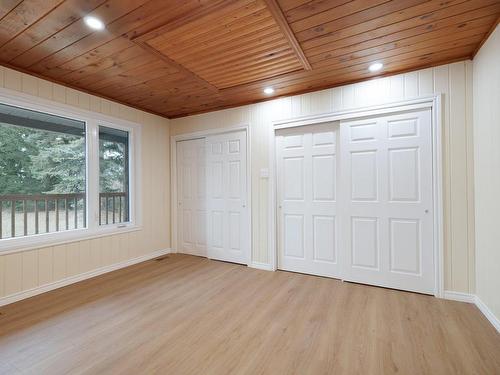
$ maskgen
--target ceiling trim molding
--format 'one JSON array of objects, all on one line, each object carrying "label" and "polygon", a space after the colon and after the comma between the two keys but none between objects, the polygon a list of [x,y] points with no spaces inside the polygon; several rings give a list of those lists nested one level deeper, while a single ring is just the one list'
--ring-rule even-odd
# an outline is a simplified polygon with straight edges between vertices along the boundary
[{"label": "ceiling trim molding", "polygon": [[276,0],[264,0],[268,9],[279,26],[285,37],[305,70],[312,70],[312,67],[309,62],[294,34],[289,25],[280,7]]}]

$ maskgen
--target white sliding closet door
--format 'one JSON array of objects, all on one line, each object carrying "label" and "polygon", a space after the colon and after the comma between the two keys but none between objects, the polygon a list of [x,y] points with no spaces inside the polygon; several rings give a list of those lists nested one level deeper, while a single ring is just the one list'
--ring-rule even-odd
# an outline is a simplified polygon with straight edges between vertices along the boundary
[{"label": "white sliding closet door", "polygon": [[279,130],[276,134],[277,178],[278,269],[339,278],[350,281],[425,293],[433,294],[435,284],[432,161],[431,109],[418,110],[347,121]]},{"label": "white sliding closet door", "polygon": [[247,199],[248,195],[247,186],[247,152],[246,131],[237,131],[228,133],[213,135],[206,138],[207,171],[208,213],[208,258],[245,264],[249,263],[250,241],[250,219]]},{"label": "white sliding closet door", "polygon": [[286,270],[340,278],[340,267],[337,243],[338,239],[337,178],[337,142],[338,124],[330,123],[282,130],[277,133],[276,142],[277,147],[278,209],[278,268]]},{"label": "white sliding closet door", "polygon": [[344,272],[344,279],[357,282],[432,294],[434,290],[433,210],[431,111],[426,109],[392,115],[341,122],[341,137],[342,171],[341,175],[342,189],[345,193],[343,206],[345,213],[341,246],[345,252],[346,265]]},{"label": "white sliding closet door", "polygon": [[178,228],[177,252],[201,256],[206,256],[206,233],[207,229],[206,224],[207,220],[206,197],[206,181],[205,174],[206,166],[205,139],[196,139],[192,140],[182,141],[177,142],[177,166]]}]

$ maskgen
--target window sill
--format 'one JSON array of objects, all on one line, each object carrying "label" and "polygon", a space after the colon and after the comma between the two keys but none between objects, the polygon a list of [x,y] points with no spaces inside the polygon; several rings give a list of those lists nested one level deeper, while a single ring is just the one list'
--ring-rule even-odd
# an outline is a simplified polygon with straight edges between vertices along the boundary
[{"label": "window sill", "polygon": [[36,235],[25,237],[9,238],[0,240],[0,256],[15,253],[48,247],[55,246],[92,239],[114,235],[117,235],[142,230],[142,226],[130,224],[122,227],[118,227],[114,225],[98,228],[93,230],[89,229],[84,229],[70,230],[62,232],[58,232]]}]

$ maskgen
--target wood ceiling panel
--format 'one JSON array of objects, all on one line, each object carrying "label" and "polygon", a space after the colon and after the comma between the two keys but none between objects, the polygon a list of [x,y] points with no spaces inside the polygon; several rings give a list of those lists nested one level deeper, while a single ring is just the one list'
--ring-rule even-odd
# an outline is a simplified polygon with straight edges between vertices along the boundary
[{"label": "wood ceiling panel", "polygon": [[[276,24],[253,32],[241,34],[246,37],[246,44],[240,43],[240,39],[236,39],[232,36],[222,37],[218,40],[213,40],[205,42],[195,52],[193,49],[179,52],[179,56],[193,64],[194,68],[199,65],[204,66],[218,65],[218,58],[224,58],[224,59],[237,57],[238,52],[247,55],[252,53],[252,51],[259,52],[277,45],[288,45],[287,41],[283,40],[283,36]],[[215,48],[222,44],[222,48]]]},{"label": "wood ceiling panel", "polygon": [[443,19],[452,15],[462,13],[483,7],[488,3],[499,3],[499,0],[457,0],[451,1],[434,0],[414,6],[395,12],[391,12],[383,16],[372,18],[363,17],[354,21],[350,18],[337,20],[334,24],[330,24],[326,34],[306,41],[302,43],[304,50],[306,50],[323,45],[333,46],[337,45],[339,40],[355,35],[369,34],[373,38],[380,37],[398,30],[402,30],[431,22],[439,19]]},{"label": "wood ceiling panel", "polygon": [[[270,34],[273,34],[284,38],[274,20],[269,14],[265,14],[265,17],[260,18],[254,17],[248,17],[241,20],[237,26],[233,27],[229,25],[216,34],[212,33],[206,33],[183,43],[174,42],[175,44],[169,43],[168,41],[155,46],[155,48],[167,48],[176,54],[179,58],[188,59],[190,57],[195,61],[197,56],[204,56],[208,52],[212,52],[214,48],[223,44],[230,50],[243,44],[238,41],[240,36],[247,37],[251,43]],[[246,20],[252,21],[247,23]]]},{"label": "wood ceiling panel", "polygon": [[417,34],[403,38],[401,32],[394,40],[390,40],[384,43],[384,40],[373,39],[366,42],[314,56],[309,59],[315,68],[329,65],[336,62],[342,63],[348,60],[394,50],[400,53],[400,48],[404,47],[417,49],[417,46],[421,43],[425,45],[434,45],[443,42],[452,42],[458,39],[466,38],[472,35],[488,33],[490,23],[495,21],[497,15],[494,15],[458,24],[423,34]]},{"label": "wood ceiling panel", "polygon": [[[116,38],[126,34],[133,35],[137,31],[169,22],[177,16],[195,9],[197,4],[200,6],[209,1],[201,0],[186,1],[182,6],[175,2],[169,2],[138,0],[127,0],[126,4],[122,0],[113,0],[121,10],[125,5],[129,5],[133,10],[120,17],[114,17],[115,20],[106,25],[106,30],[102,32],[87,32],[85,36],[75,42],[64,47],[51,54],[47,54],[40,62],[30,67],[30,70],[51,77],[56,78],[69,72],[60,68],[61,65],[80,56],[85,52],[89,53]],[[67,29],[64,29],[51,37],[63,40]]]},{"label": "wood ceiling panel", "polygon": [[[65,0],[25,0],[10,11],[6,13],[0,21],[0,45],[2,45],[13,37],[14,37],[21,33],[38,20],[40,16],[49,12],[55,8]],[[12,3],[6,3],[6,9],[11,8]]]},{"label": "wood ceiling panel", "polygon": [[396,12],[422,3],[422,0],[392,0],[390,1],[382,2],[377,6],[371,8],[367,8],[359,12],[342,16],[340,16],[347,12],[341,12],[335,16],[333,21],[327,22],[315,27],[299,30],[296,35],[299,41],[303,42],[317,38],[325,35],[329,36],[334,32],[345,29],[347,27],[360,24],[366,21],[377,19],[384,16],[389,15],[396,17],[403,17]]},{"label": "wood ceiling panel", "polygon": [[107,0],[90,0],[83,2],[80,0],[69,0],[61,3],[50,12],[47,16],[43,18],[43,22],[36,22],[31,25],[23,32],[12,38],[0,48],[0,53],[4,61],[10,61],[33,47],[33,45],[41,42],[78,20],[82,14],[87,14],[97,7],[104,3]]},{"label": "wood ceiling panel", "polygon": [[[168,27],[159,29],[139,38],[138,43],[144,44],[190,71],[193,75],[205,81],[218,89],[222,89],[295,71],[303,68],[301,62],[281,26],[265,1],[261,0],[233,2],[223,6],[219,6],[208,14],[185,23],[175,28]],[[234,62],[234,56],[223,55],[229,48],[228,43],[234,42],[250,48],[255,41],[255,35],[260,33],[263,37],[274,33],[277,42],[281,42],[280,50],[271,45],[261,45],[257,48],[248,50],[246,54],[240,55],[238,60]],[[217,67],[211,65],[213,60],[196,52],[207,51],[208,47],[216,57]]]},{"label": "wood ceiling panel", "polygon": [[[407,20],[395,23],[366,32],[335,40],[335,43],[332,42],[318,45],[310,48],[305,48],[306,54],[311,59],[320,54],[327,54],[334,50],[350,48],[358,48],[363,43],[363,47],[368,48],[369,44],[377,43],[381,44],[402,39],[414,35],[424,35],[435,30],[439,30],[454,25],[460,25],[468,21],[491,15],[496,16],[500,11],[500,3],[496,2],[495,4],[456,15],[457,9],[444,9],[438,12],[433,12],[432,15],[420,16]],[[442,18],[436,18],[439,12],[443,17],[446,13],[450,17]]]},{"label": "wood ceiling panel", "polygon": [[[273,86],[276,96],[296,94],[453,61],[470,58],[498,20],[500,13],[500,0],[187,0],[177,1],[143,0],[5,0],[0,2],[0,64],[36,75],[168,117],[174,117],[270,99],[261,92],[265,86]],[[82,19],[86,15],[95,15],[107,24],[103,32],[95,32],[87,28]],[[379,73],[368,72],[367,66],[374,61],[384,62],[384,70]]]},{"label": "wood ceiling panel", "polygon": [[0,20],[6,15],[10,12],[18,5],[23,1],[21,0],[3,0],[0,5]]},{"label": "wood ceiling panel", "polygon": [[[37,64],[44,64],[43,62],[47,57],[48,61],[54,53],[61,51],[87,36],[92,34],[92,30],[86,25],[82,17],[68,26],[63,28],[58,32],[24,53],[9,62],[22,67],[29,67],[36,68]],[[126,14],[136,8],[140,3],[135,0],[124,0],[118,1],[107,1],[88,14],[102,20],[106,23],[111,23],[116,19]]]},{"label": "wood ceiling panel", "polygon": [[[389,4],[393,6],[399,3],[404,3],[412,0],[353,0],[323,12],[315,14],[292,23],[290,25],[292,29],[296,34],[299,40],[302,41],[307,38],[315,37],[324,33],[324,25],[335,24],[335,20],[364,11],[367,11],[373,8],[377,9],[377,6],[380,6],[385,3]],[[311,29],[312,33],[304,35],[305,31]]]},{"label": "wood ceiling panel", "polygon": [[[314,0],[289,9],[286,13],[286,18],[289,23],[293,23],[306,18],[309,18],[320,13],[325,12],[329,10],[350,2],[352,0],[332,0],[328,1],[320,0]],[[287,9],[281,5],[286,2],[282,1],[279,2],[283,10]]]},{"label": "wood ceiling panel", "polygon": [[218,62],[218,58],[223,58],[226,63],[237,63],[243,59],[254,57],[255,58],[261,58],[269,56],[268,49],[272,47],[275,54],[285,50],[289,50],[289,44],[285,41],[283,41],[281,33],[278,32],[260,36],[257,40],[249,40],[247,44],[245,45],[234,44],[234,47],[230,47],[233,43],[227,43],[226,46],[227,46],[226,50],[219,50],[215,52],[213,49],[209,49],[206,54],[202,55],[205,60],[203,63],[196,61],[195,56],[192,56],[194,69],[209,69],[221,66]]},{"label": "wood ceiling panel", "polygon": [[309,3],[311,3],[311,0],[279,0],[279,4],[281,9],[285,12],[303,5]]}]

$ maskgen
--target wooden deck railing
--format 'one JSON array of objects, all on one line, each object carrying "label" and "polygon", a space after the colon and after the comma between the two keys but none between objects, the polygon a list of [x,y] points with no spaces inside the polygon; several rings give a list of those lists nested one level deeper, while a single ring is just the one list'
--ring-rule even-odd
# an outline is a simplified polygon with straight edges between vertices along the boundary
[{"label": "wooden deck railing", "polygon": [[[74,193],[70,194],[28,194],[0,195],[0,238],[23,236],[34,234],[54,232],[65,230],[83,228],[87,227],[86,200],[86,193]],[[99,224],[119,223],[128,221],[127,193],[122,192],[114,193],[100,193],[99,202]]]},{"label": "wooden deck railing", "polygon": [[[128,206],[127,193],[123,192],[113,192],[111,193],[100,193],[100,197],[99,224],[102,225],[103,224],[127,222],[128,220]],[[110,212],[112,216],[110,219]]]}]

